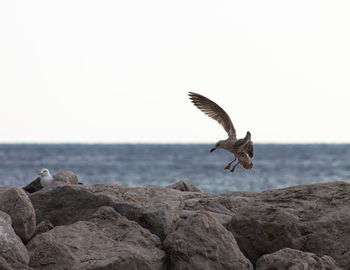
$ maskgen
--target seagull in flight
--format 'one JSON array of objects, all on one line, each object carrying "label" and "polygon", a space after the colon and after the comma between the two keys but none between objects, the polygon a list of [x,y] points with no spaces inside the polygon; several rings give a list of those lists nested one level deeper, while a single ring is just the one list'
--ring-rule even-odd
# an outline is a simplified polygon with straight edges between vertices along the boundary
[{"label": "seagull in flight", "polygon": [[[227,139],[218,141],[214,147],[209,151],[212,152],[219,148],[224,149],[234,154],[234,160],[229,163],[224,169],[226,169],[233,173],[235,169],[240,164],[244,169],[248,170],[252,169],[253,165],[251,160],[254,156],[253,149],[253,143],[251,140],[251,135],[249,131],[247,131],[246,136],[241,139],[237,139],[236,135],[236,131],[229,116],[221,107],[211,100],[202,95],[192,92],[188,93],[190,99],[195,106],[204,113],[208,116],[215,120],[224,128],[228,135]],[[234,163],[237,159],[237,163],[230,170],[232,163]]]}]

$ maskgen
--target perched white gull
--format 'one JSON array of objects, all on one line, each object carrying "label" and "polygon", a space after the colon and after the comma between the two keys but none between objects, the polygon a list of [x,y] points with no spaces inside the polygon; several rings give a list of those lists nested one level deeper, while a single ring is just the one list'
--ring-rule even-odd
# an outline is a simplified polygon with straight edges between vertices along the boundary
[{"label": "perched white gull", "polygon": [[74,173],[70,171],[66,171],[60,172],[58,173],[54,176],[51,175],[48,169],[44,168],[38,173],[40,177],[40,182],[43,188],[44,187],[52,185],[72,184],[80,184],[77,177]]},{"label": "perched white gull", "polygon": [[251,159],[254,157],[253,152],[253,143],[251,140],[251,135],[249,131],[247,133],[245,137],[241,139],[237,139],[236,135],[236,131],[234,127],[228,114],[218,105],[214,102],[207,98],[197,93],[189,92],[189,96],[193,104],[200,110],[208,116],[212,118],[218,122],[224,128],[228,135],[227,139],[218,141],[215,146],[210,152],[212,152],[218,148],[222,148],[234,154],[235,159],[226,166],[225,169],[230,169],[231,165],[234,161],[239,160],[232,168],[230,171],[232,173],[239,164],[244,168],[248,170],[252,169],[253,165]]},{"label": "perched white gull", "polygon": [[42,186],[42,187],[46,187],[53,184],[53,178],[48,169],[45,168],[41,170],[38,174],[40,177],[40,182]]}]

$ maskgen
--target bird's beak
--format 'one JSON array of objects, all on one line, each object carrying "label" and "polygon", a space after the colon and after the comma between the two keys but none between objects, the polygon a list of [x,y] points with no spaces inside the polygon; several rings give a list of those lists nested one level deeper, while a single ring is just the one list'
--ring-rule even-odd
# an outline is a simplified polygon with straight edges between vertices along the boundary
[{"label": "bird's beak", "polygon": [[210,152],[212,152],[217,149],[215,147],[211,149]]},{"label": "bird's beak", "polygon": [[39,171],[38,175],[42,175],[44,173],[40,172]]}]

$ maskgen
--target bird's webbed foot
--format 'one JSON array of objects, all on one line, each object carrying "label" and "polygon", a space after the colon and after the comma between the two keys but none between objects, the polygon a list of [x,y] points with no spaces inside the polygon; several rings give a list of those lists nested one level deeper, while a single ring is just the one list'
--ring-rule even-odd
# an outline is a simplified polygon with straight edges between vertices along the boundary
[{"label": "bird's webbed foot", "polygon": [[227,170],[225,169],[229,170],[233,162],[235,162],[237,159],[236,158],[228,164],[224,169]]},{"label": "bird's webbed foot", "polygon": [[237,162],[232,168],[230,171],[232,174],[235,170],[235,169],[239,164],[239,162]]}]

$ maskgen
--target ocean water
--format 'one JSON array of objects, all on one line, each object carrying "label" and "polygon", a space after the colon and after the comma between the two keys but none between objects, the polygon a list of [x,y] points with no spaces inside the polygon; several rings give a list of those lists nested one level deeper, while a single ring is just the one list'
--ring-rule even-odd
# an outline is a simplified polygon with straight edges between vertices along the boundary
[{"label": "ocean water", "polygon": [[239,166],[233,174],[223,168],[234,158],[232,154],[219,149],[211,153],[209,151],[213,145],[183,144],[110,144],[106,145],[72,144],[2,144],[0,148],[0,185],[23,187],[37,177],[37,172],[46,167],[54,174],[61,170],[71,170],[77,174],[80,181],[86,184],[105,183],[116,183],[131,187],[140,186],[144,187],[165,186],[183,180],[198,187],[203,191],[217,193],[223,193],[237,191],[260,191],[285,187],[294,185],[333,181],[343,181],[350,182],[350,144],[312,144],[308,145],[274,144],[255,144],[254,168],[248,172]]}]

